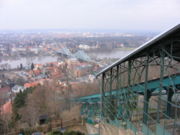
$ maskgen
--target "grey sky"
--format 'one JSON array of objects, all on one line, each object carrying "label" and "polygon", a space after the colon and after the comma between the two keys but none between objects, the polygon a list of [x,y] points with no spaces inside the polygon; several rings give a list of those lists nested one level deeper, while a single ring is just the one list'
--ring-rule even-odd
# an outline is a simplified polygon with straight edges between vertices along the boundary
[{"label": "grey sky", "polygon": [[0,0],[0,29],[49,29],[53,28],[66,29],[102,29],[137,30],[145,30],[160,31],[168,28],[180,22],[180,0]]}]

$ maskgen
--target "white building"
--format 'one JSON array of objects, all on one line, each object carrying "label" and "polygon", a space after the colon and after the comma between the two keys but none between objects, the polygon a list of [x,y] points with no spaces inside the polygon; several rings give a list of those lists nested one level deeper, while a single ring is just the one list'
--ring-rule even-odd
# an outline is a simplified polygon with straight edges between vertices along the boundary
[{"label": "white building", "polygon": [[12,92],[17,93],[21,92],[19,91],[24,91],[25,89],[25,87],[18,85],[14,85],[16,86],[12,87]]},{"label": "white building", "polygon": [[80,49],[89,50],[90,48],[90,46],[88,45],[80,44],[79,47]]}]

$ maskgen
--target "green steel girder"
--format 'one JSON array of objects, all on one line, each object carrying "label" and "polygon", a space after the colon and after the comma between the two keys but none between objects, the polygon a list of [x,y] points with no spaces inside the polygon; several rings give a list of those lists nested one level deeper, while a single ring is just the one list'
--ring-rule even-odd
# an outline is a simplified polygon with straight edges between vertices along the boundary
[{"label": "green steel girder", "polygon": [[[173,86],[171,85],[180,85],[180,75],[172,75],[171,78],[167,77],[164,77],[163,81],[162,79],[162,85],[164,88],[169,87]],[[92,95],[86,96],[75,99],[76,102],[99,102],[101,97],[101,94],[94,94]],[[155,91],[159,91],[160,89],[159,90],[160,81],[159,79],[155,79],[155,80],[148,81],[147,88],[149,91],[153,92]],[[144,82],[142,83],[136,84],[131,86],[131,90],[136,93],[143,93],[145,90],[145,84]],[[120,94],[125,91],[127,91],[128,87],[125,87],[118,90],[115,90],[112,91],[112,95],[116,95],[117,91],[119,91]],[[105,96],[109,96],[110,94],[109,92],[105,92],[104,94]],[[173,84],[172,83],[173,81]]]}]

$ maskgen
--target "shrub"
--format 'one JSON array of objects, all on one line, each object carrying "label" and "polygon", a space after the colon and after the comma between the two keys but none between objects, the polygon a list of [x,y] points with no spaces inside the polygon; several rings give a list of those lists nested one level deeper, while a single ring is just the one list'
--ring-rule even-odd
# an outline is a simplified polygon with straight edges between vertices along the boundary
[{"label": "shrub", "polygon": [[86,135],[78,131],[69,131],[71,132],[66,132],[62,135]]},{"label": "shrub", "polygon": [[52,135],[62,135],[64,134],[59,131],[53,131],[49,134]]},{"label": "shrub", "polygon": [[68,131],[64,133],[62,133],[59,131],[53,131],[48,135],[86,135],[82,133],[77,131]]}]

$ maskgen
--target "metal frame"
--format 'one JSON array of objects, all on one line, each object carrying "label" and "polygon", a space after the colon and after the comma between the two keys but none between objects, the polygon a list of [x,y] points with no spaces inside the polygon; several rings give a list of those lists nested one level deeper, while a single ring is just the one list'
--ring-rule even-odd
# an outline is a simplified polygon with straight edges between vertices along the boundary
[{"label": "metal frame", "polygon": [[[179,128],[177,124],[180,120],[180,96],[178,97],[180,90],[180,25],[178,25],[154,39],[146,43],[136,50],[127,56],[101,71],[101,72],[97,74],[97,77],[101,76],[101,87],[100,96],[98,94],[80,98],[80,102],[85,101],[86,103],[90,102],[100,102],[99,106],[100,106],[99,114],[101,119],[101,122],[105,122],[119,127],[130,128],[135,134],[139,131],[143,132],[146,135],[156,134],[157,135],[176,135],[180,134]],[[94,112],[97,110],[93,108],[94,103],[91,106],[87,105],[88,110]],[[93,119],[93,115],[87,117]]]}]

